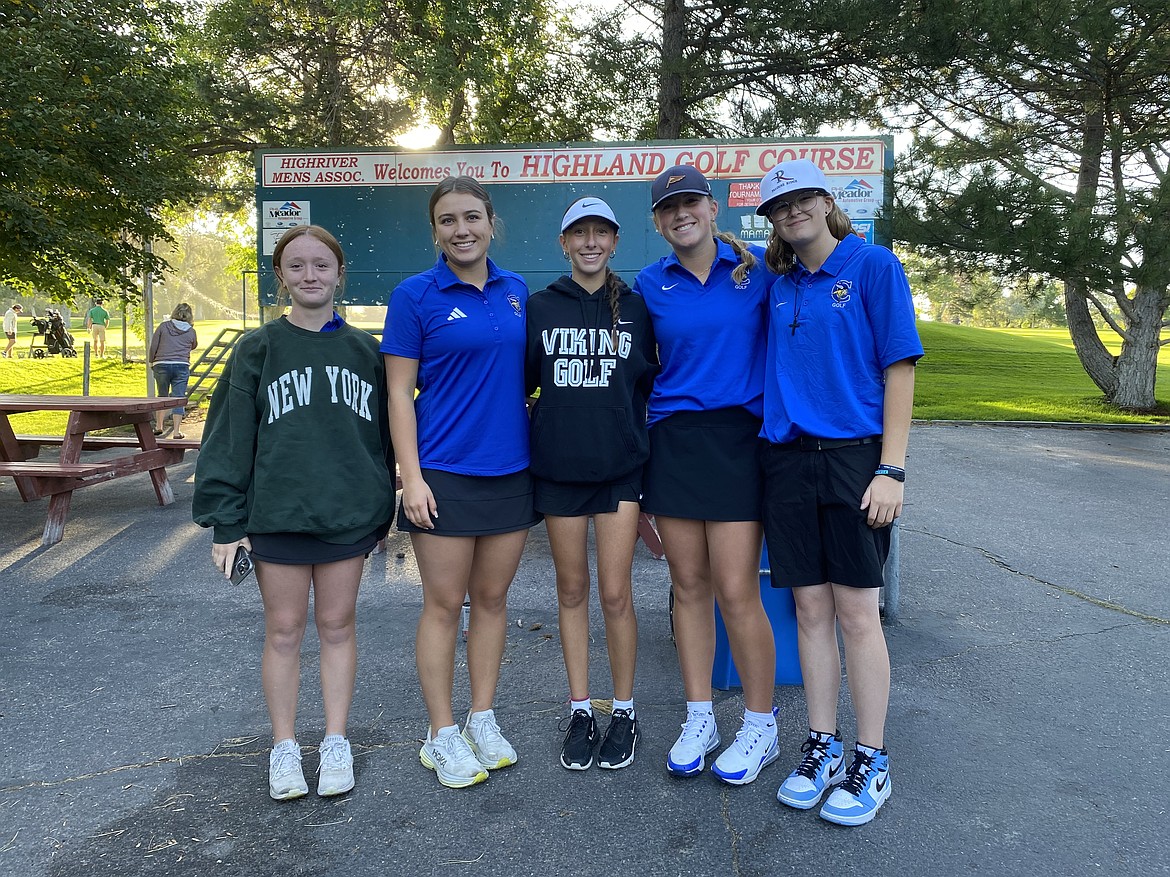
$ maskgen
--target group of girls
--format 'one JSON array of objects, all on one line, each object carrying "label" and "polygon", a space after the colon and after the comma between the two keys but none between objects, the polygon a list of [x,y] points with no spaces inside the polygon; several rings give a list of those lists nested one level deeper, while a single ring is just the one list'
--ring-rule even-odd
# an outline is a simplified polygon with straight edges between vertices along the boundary
[{"label": "group of girls", "polygon": [[[672,253],[638,273],[632,291],[611,269],[621,224],[603,199],[581,198],[563,215],[559,241],[570,272],[530,297],[522,277],[498,267],[487,254],[500,223],[485,187],[470,177],[448,177],[430,195],[429,217],[438,259],[432,268],[403,282],[391,296],[381,345],[345,324],[332,307],[346,264],[330,233],[307,225],[284,234],[273,255],[274,271],[292,300],[288,315],[243,338],[212,402],[197,473],[195,519],[215,529],[213,561],[227,575],[237,547],[251,548],[265,608],[264,687],[274,731],[269,793],[279,799],[308,793],[294,732],[299,652],[313,587],[327,730],[320,748],[319,795],[341,794],[353,787],[352,756],[344,734],[356,662],[355,605],[363,558],[389,527],[395,454],[403,486],[396,526],[410,534],[424,590],[415,657],[430,726],[418,757],[449,788],[470,787],[519,759],[492,711],[506,635],[506,598],[530,528],[544,518],[554,561],[569,706],[560,762],[568,770],[631,765],[641,734],[633,694],[638,635],[630,577],[640,511],[654,515],[671,570],[675,632],[687,712],[665,766],[674,776],[697,776],[721,744],[711,693],[717,602],[743,686],[744,716],[737,734],[712,763],[712,772],[730,784],[749,784],[779,755],[774,692],[775,646],[759,590],[757,565],[766,534],[775,586],[794,588],[810,726],[803,759],[778,790],[780,802],[809,810],[835,785],[820,815],[841,825],[868,822],[891,792],[883,734],[890,670],[877,606],[891,523],[900,510],[918,343],[908,285],[894,255],[857,239],[816,165],[798,159],[780,164],[762,180],[760,213],[773,222],[766,250],[719,231],[710,183],[693,166],[670,167],[651,185],[653,221]],[[590,685],[588,521],[593,518],[598,584],[612,679],[612,713],[603,735],[594,716]],[[841,668],[835,632],[840,621],[859,742],[847,767],[836,720]],[[471,603],[467,640],[470,704],[461,728],[452,705],[455,636],[465,598]],[[332,455],[317,453],[325,430]]]}]

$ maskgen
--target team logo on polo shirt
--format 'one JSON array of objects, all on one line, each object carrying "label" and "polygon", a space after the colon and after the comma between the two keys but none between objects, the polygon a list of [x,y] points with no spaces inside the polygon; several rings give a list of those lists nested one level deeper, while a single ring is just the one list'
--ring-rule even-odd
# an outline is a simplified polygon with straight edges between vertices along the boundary
[{"label": "team logo on polo shirt", "polygon": [[852,281],[848,280],[838,280],[834,285],[830,293],[833,303],[833,307],[842,308],[850,301],[851,295]]},{"label": "team logo on polo shirt", "polygon": [[522,307],[520,298],[514,294],[509,294],[507,297],[508,302],[510,303],[517,317],[522,317]]}]

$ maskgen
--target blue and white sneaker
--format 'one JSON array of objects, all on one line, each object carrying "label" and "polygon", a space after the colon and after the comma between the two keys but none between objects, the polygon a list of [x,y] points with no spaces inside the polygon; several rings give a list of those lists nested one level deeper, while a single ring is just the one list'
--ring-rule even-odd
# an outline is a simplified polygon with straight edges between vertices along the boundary
[{"label": "blue and white sneaker", "polygon": [[891,787],[887,753],[885,749],[877,750],[857,744],[852,762],[847,770],[845,779],[833,792],[820,811],[820,816],[827,821],[846,826],[862,825],[872,820],[878,810],[890,795]]},{"label": "blue and white sneaker", "polygon": [[692,776],[701,773],[705,766],[705,757],[719,747],[721,741],[713,712],[688,712],[686,721],[682,726],[682,732],[668,754],[667,768],[670,773],[680,776]]},{"label": "blue and white sneaker", "polygon": [[[763,768],[777,759],[779,754],[776,724],[774,720],[768,727],[745,722],[736,736],[735,740],[716,760],[713,766],[713,773],[725,782],[737,785],[752,783]],[[773,718],[778,710],[773,708]]]},{"label": "blue and white sneaker", "polygon": [[845,777],[843,746],[839,736],[810,730],[809,736],[800,749],[805,755],[801,763],[780,786],[776,796],[780,802],[794,808],[804,810],[811,809],[817,805],[828,787],[841,782]]}]

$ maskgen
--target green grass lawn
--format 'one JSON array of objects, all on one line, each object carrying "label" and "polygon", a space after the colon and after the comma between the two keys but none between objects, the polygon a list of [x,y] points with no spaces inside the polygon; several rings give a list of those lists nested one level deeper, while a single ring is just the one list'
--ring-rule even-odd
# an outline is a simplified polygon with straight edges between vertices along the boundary
[{"label": "green grass lawn", "polygon": [[[926,352],[916,374],[915,418],[920,420],[1037,421],[1111,423],[1170,423],[1170,346],[1161,351],[1157,386],[1162,413],[1154,416],[1121,414],[1105,405],[1097,388],[1083,371],[1066,330],[984,329],[923,322],[918,324]],[[46,393],[73,394],[82,392],[82,357],[75,358],[0,360],[0,393]],[[136,338],[128,353],[137,361],[122,364],[120,330],[110,329],[108,336],[110,358],[92,362],[90,393],[97,395],[144,395],[146,390],[145,352],[141,341]],[[31,413],[13,417],[17,432],[58,434],[64,430],[65,414]],[[205,322],[196,325],[201,346],[210,343],[222,327],[238,327],[238,321]],[[28,336],[22,324],[18,352],[27,352]],[[79,352],[88,335],[83,331],[74,333]]]},{"label": "green grass lawn", "polygon": [[[926,354],[916,373],[915,419],[1024,420],[1069,422],[1170,423],[1170,348],[1163,348],[1159,361],[1157,388],[1163,416],[1127,415],[1105,405],[1100,392],[1081,367],[1066,329],[984,329],[920,321],[919,328]],[[1115,351],[1120,349],[1120,338],[1108,343]]]}]

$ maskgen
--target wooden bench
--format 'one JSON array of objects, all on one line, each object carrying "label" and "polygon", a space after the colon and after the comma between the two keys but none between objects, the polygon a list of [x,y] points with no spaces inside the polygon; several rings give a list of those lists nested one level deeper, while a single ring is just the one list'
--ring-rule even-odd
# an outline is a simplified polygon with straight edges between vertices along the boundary
[{"label": "wooden bench", "polygon": [[24,498],[32,499],[70,492],[78,487],[118,477],[120,468],[116,461],[84,463],[71,463],[24,461],[0,461],[0,476],[11,476],[16,480]]},{"label": "wooden bench", "polygon": [[70,464],[53,462],[19,461],[10,462],[6,461],[0,461],[0,475],[17,476],[54,476],[82,478],[102,473],[116,468],[113,463],[74,463]]},{"label": "wooden bench", "polygon": [[[139,442],[135,436],[109,436],[85,435],[82,446],[84,450],[104,450],[114,448],[139,448]],[[55,435],[28,435],[17,434],[15,438],[25,458],[38,457],[41,446],[61,446],[64,437]],[[199,450],[201,442],[198,438],[177,439],[161,437],[156,440],[159,447],[178,450]]]}]

